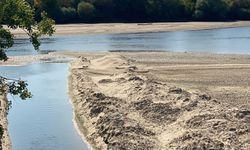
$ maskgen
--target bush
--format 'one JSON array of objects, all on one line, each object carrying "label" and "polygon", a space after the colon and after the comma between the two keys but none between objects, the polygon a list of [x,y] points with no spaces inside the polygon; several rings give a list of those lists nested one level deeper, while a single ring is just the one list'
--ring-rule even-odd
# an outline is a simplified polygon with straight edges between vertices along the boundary
[{"label": "bush", "polygon": [[[59,5],[58,0],[41,0],[43,1],[38,1],[36,7],[38,8],[36,8],[37,10],[35,11],[39,11],[37,13],[39,14],[44,11],[48,13],[49,17],[50,17],[56,21],[56,22],[60,22],[61,21],[62,13],[61,15],[61,10]],[[41,19],[40,17],[39,15],[39,19]]]},{"label": "bush", "polygon": [[239,18],[245,20],[246,20],[250,19],[250,8],[241,8],[239,14]]},{"label": "bush", "polygon": [[242,0],[240,1],[233,1],[231,9],[231,14],[235,16],[233,17],[237,19],[242,19],[246,20],[250,19],[250,0]]},{"label": "bush", "polygon": [[184,18],[184,14],[185,8],[182,1],[180,0],[161,0],[163,1],[155,0],[148,0],[148,3],[146,7],[147,13],[149,17],[155,21],[170,21],[177,20],[175,21],[182,19],[183,16]]},{"label": "bush", "polygon": [[77,15],[77,13],[76,9],[75,9],[71,7],[65,8],[67,7],[64,7],[61,9],[62,13],[62,21],[65,22],[71,22],[71,21],[76,19]]},{"label": "bush", "polygon": [[91,21],[93,20],[95,16],[95,12],[96,10],[93,4],[92,4],[88,2],[80,2],[78,5],[78,11],[77,9],[79,17],[83,19],[85,21]]},{"label": "bush", "polygon": [[226,18],[228,13],[229,7],[226,2],[225,0],[197,0],[196,4],[195,9],[194,17],[199,20],[222,20]]}]

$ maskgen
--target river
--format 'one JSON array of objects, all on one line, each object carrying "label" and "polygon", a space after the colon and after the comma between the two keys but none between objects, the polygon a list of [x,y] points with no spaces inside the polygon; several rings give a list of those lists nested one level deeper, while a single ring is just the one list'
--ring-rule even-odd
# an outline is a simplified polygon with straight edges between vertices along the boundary
[{"label": "river", "polygon": [[[13,146],[13,150],[86,150],[88,146],[83,142],[73,126],[72,106],[69,102],[69,97],[67,93],[68,64],[44,63],[37,63],[23,66],[9,67],[0,67],[0,74],[6,76],[16,78],[21,78],[28,81],[30,89],[34,96],[31,100],[23,101],[16,97],[8,96],[13,102],[13,106],[8,116],[9,122],[9,130]],[[239,28],[218,29],[212,30],[190,31],[167,32],[155,33],[140,33],[118,34],[80,35],[58,36],[42,39],[41,51],[97,51],[120,50],[161,50],[181,52],[200,52],[227,53],[250,54],[250,27],[241,27]],[[8,55],[17,55],[38,54],[33,49],[31,45],[27,39],[18,39],[13,47],[7,51]]]},{"label": "river", "polygon": [[[56,36],[52,38],[45,38],[42,40],[43,44],[40,50],[51,51],[97,51],[120,50],[161,50],[179,52],[202,52],[221,53],[225,53],[250,54],[250,27],[241,27],[237,28],[233,28],[219,29],[210,30],[188,31],[167,32],[149,33],[137,33],[115,34],[84,35],[78,35]],[[36,54],[31,45],[27,39],[18,39],[14,47],[8,50],[8,55],[19,55]]]},{"label": "river", "polygon": [[9,123],[9,131],[12,143],[13,150],[88,150],[87,146],[81,139],[81,138],[74,128],[72,120],[73,119],[72,108],[69,100],[67,83],[68,73],[68,64],[44,63],[38,63],[23,66],[11,67],[0,67],[1,75],[7,76],[13,78],[21,78],[28,81],[30,89],[34,98],[23,101],[16,97],[9,96],[9,99],[12,100],[12,108],[9,113],[8,117]]}]

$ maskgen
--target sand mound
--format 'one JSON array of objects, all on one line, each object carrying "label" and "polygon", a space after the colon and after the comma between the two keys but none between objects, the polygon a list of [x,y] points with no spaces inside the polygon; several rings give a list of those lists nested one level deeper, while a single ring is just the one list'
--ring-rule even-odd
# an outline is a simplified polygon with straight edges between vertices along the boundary
[{"label": "sand mound", "polygon": [[94,69],[106,69],[110,68],[111,69],[115,69],[116,67],[120,67],[127,66],[128,64],[128,62],[125,57],[121,56],[122,55],[110,54],[112,55],[107,55],[103,57],[95,59],[91,61],[91,67]]},{"label": "sand mound", "polygon": [[[133,63],[122,56],[118,55],[108,55],[101,58],[93,60],[82,60],[72,63],[72,67],[70,79],[70,84],[72,99],[75,106],[76,119],[86,137],[95,148],[102,149],[133,149],[137,150],[166,149],[250,149],[250,110],[229,109],[221,107],[220,103],[205,93],[197,92],[191,92],[181,88],[167,85],[169,84],[148,79],[146,74],[140,71],[144,69],[133,65]],[[76,63],[79,67],[74,67]]]}]

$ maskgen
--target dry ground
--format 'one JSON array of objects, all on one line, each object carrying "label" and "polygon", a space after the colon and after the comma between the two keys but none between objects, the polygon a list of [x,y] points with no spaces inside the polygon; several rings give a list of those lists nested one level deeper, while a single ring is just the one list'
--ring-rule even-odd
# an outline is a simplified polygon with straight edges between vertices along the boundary
[{"label": "dry ground", "polygon": [[[98,24],[73,24],[57,25],[55,26],[56,30],[56,35],[62,35],[83,34],[101,34],[120,33],[128,33],[149,32],[155,32],[170,31],[191,30],[213,29],[220,28],[238,27],[243,26],[250,26],[250,21],[237,21],[235,22],[188,22],[158,23],[120,23]],[[25,36],[25,31],[24,33],[22,29],[18,29],[16,30],[12,30],[12,32],[17,36],[15,37]]]},{"label": "dry ground", "polygon": [[156,53],[108,53],[89,55],[91,54],[76,54],[82,57],[71,63],[70,92],[75,109],[77,123],[88,140],[92,144],[95,149],[140,149],[142,150],[161,149],[239,149],[246,150],[250,148],[250,138],[249,83],[250,61],[250,56],[234,55],[197,54],[187,53]]},{"label": "dry ground", "polygon": [[229,107],[238,105],[240,107],[245,107],[250,108],[250,55],[227,55],[205,54],[183,53],[142,53],[136,55],[132,54],[126,55],[130,58],[134,59],[138,65],[146,65],[149,70],[148,77],[160,81],[162,81],[183,87],[189,89],[197,89],[207,93],[221,102],[225,104],[229,104]]}]

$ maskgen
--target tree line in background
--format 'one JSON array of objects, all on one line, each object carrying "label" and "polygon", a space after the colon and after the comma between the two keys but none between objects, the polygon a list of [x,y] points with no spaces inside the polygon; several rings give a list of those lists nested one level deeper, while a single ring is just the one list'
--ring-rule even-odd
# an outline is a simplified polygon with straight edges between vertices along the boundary
[{"label": "tree line in background", "polygon": [[27,0],[35,10],[36,14],[36,19],[40,20],[40,15],[42,11],[46,11],[52,19],[53,18],[58,23],[80,23],[85,22],[89,23],[102,22],[144,22],[167,21],[213,21],[236,20],[250,20],[250,0]]}]

